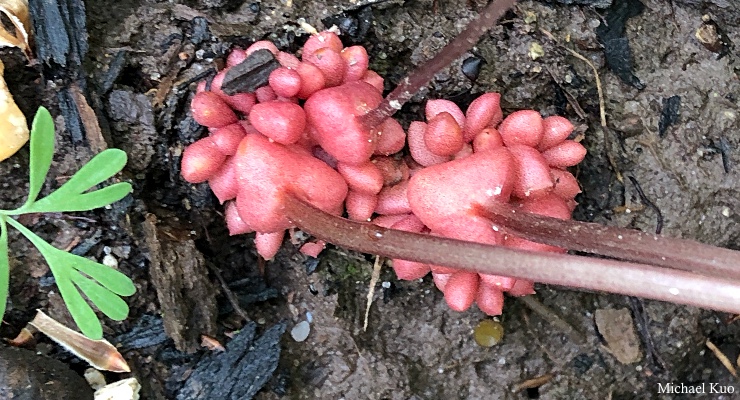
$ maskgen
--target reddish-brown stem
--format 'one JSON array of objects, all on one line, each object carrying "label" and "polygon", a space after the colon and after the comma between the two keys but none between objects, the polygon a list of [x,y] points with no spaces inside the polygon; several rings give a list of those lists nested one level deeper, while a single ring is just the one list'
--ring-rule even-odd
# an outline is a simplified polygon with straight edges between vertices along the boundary
[{"label": "reddish-brown stem", "polygon": [[396,88],[384,99],[378,107],[359,117],[363,125],[369,129],[374,128],[401,108],[419,89],[430,81],[436,73],[446,67],[475,45],[483,34],[494,25],[499,18],[510,8],[515,4],[516,0],[494,0],[482,10],[478,17],[471,22],[464,30],[449,43],[435,56],[430,60],[424,63],[400,82]]},{"label": "reddish-brown stem", "polygon": [[382,228],[372,224],[355,222],[328,214],[289,194],[285,210],[287,217],[299,228],[321,239],[342,247],[362,252],[496,275],[502,275],[562,286],[615,293],[695,306],[734,313],[740,313],[740,281],[707,276],[678,270],[640,264],[552,253],[536,253],[433,236]]},{"label": "reddish-brown stem", "polygon": [[478,211],[481,215],[499,224],[504,231],[528,240],[578,251],[606,256],[658,266],[700,273],[713,276],[740,280],[740,252],[707,245],[690,240],[671,238],[639,231],[571,220],[562,220],[517,210],[510,205],[498,203],[486,208],[481,207]]}]

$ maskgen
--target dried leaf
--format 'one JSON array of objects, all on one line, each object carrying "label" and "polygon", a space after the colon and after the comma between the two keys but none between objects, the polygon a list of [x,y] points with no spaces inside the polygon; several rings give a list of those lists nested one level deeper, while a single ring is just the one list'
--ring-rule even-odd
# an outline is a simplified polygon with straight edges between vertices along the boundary
[{"label": "dried leaf", "polygon": [[116,348],[110,343],[104,339],[98,340],[92,340],[81,334],[70,329],[58,322],[39,310],[30,324],[66,349],[87,362],[94,367],[101,370],[105,370],[113,372],[130,372],[130,368]]},{"label": "dried leaf", "polygon": [[4,65],[0,60],[0,161],[4,160],[17,152],[29,139],[29,131],[25,117],[15,103],[3,78],[4,69]]},{"label": "dried leaf", "polygon": [[17,47],[21,49],[29,60],[32,59],[30,44],[31,24],[28,4],[28,0],[0,0],[0,10],[12,23],[12,31],[7,27],[0,23],[0,47]]}]

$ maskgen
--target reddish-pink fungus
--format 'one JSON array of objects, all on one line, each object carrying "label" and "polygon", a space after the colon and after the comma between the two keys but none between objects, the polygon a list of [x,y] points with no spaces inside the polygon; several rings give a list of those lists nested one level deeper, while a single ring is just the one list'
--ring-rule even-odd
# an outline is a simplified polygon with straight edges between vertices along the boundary
[{"label": "reddish-pink fungus", "polygon": [[352,46],[344,49],[340,53],[345,62],[346,68],[344,76],[344,82],[350,82],[360,80],[364,77],[368,69],[369,59],[366,49],[362,46]]},{"label": "reddish-pink fungus", "polygon": [[498,128],[500,134],[504,143],[508,146],[517,145],[517,144],[524,145],[535,148],[543,137],[543,120],[539,112],[532,110],[521,110],[513,113],[506,117],[501,123]]},{"label": "reddish-pink fungus", "polygon": [[256,104],[249,115],[249,121],[260,133],[281,144],[291,144],[296,142],[301,136],[306,126],[306,116],[303,108],[296,104],[287,102],[272,101]]},{"label": "reddish-pink fungus", "polygon": [[258,232],[256,233],[254,242],[258,253],[266,260],[271,260],[276,255],[280,248],[286,231],[282,230],[278,232],[268,233],[262,233]]},{"label": "reddish-pink fungus", "polygon": [[354,117],[363,115],[378,105],[382,99],[380,93],[370,85],[364,82],[359,81],[347,83],[336,87],[323,89],[313,94],[304,105],[308,121],[315,129],[317,142],[330,154],[339,161],[351,164],[362,164],[369,160],[375,149],[375,145],[370,130]]},{"label": "reddish-pink fungus", "polygon": [[573,126],[571,122],[565,118],[560,116],[549,116],[543,120],[543,134],[540,142],[537,147],[541,151],[546,150],[566,140],[573,130]]},{"label": "reddish-pink fungus", "polygon": [[543,157],[551,167],[564,168],[574,166],[581,162],[584,158],[586,154],[586,150],[584,146],[572,140],[566,140],[542,152]]},{"label": "reddish-pink fungus", "polygon": [[523,145],[513,145],[507,147],[513,157],[514,169],[516,177],[514,181],[512,193],[515,197],[522,199],[533,197],[539,197],[548,193],[552,190],[554,183],[550,174],[550,168],[542,155],[535,149],[531,147]]},{"label": "reddish-pink fungus", "polygon": [[437,114],[428,121],[424,136],[424,142],[428,150],[437,155],[442,156],[450,156],[455,154],[462,150],[464,144],[463,139],[462,130],[452,115],[447,112],[442,112]]},{"label": "reddish-pink fungus", "polygon": [[295,96],[299,93],[302,83],[301,78],[297,71],[285,67],[281,67],[274,70],[269,76],[269,83],[276,95],[288,98]]},{"label": "reddish-pink fungus", "polygon": [[181,174],[185,180],[191,183],[198,183],[206,181],[217,172],[226,159],[226,155],[220,151],[218,147],[214,142],[211,137],[205,137],[188,146],[183,153],[181,164]]},{"label": "reddish-pink fungus", "polygon": [[338,53],[342,51],[343,45],[340,38],[335,33],[328,31],[324,31],[313,35],[311,35],[304,45],[302,51],[302,59],[305,60],[318,50],[322,48],[328,48],[333,50]]},{"label": "reddish-pink fungus", "polygon": [[237,116],[231,108],[221,97],[214,93],[205,91],[196,93],[191,103],[191,109],[194,120],[200,124],[210,128],[220,128],[238,121]]},{"label": "reddish-pink fungus", "polygon": [[224,128],[211,129],[211,138],[214,143],[223,154],[230,156],[235,154],[240,142],[246,134],[242,124],[236,123],[223,127]]},{"label": "reddish-pink fungus", "polygon": [[485,127],[496,127],[501,123],[503,116],[500,106],[500,94],[496,93],[486,93],[473,100],[469,106],[465,115],[464,139],[467,143],[474,139]]}]

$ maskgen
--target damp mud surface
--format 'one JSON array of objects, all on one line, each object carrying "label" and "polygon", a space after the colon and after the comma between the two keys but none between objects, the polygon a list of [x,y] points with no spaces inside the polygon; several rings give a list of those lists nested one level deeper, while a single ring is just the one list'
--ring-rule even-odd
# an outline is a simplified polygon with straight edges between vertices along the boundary
[{"label": "damp mud surface", "polygon": [[[320,28],[338,25],[346,42],[367,46],[373,68],[384,77],[390,90],[405,74],[440,50],[486,3],[479,0],[347,0],[289,1],[194,0],[168,3],[154,0],[90,1],[86,5],[89,50],[83,63],[89,91],[103,133],[79,143],[63,129],[69,122],[58,116],[57,150],[45,191],[56,187],[94,154],[96,143],[124,149],[131,159],[123,177],[134,185],[134,194],[109,209],[69,216],[40,214],[22,221],[55,245],[98,260],[112,254],[119,268],[136,282],[138,293],[129,299],[131,316],[121,323],[103,319],[105,336],[120,348],[142,386],[143,399],[207,398],[215,386],[225,386],[224,398],[295,399],[731,399],[740,391],[740,383],[705,344],[709,340],[734,363],[740,352],[740,323],[727,314],[665,303],[537,285],[538,312],[520,300],[509,298],[500,319],[506,333],[500,343],[488,349],[477,344],[472,331],[485,316],[474,307],[465,313],[450,311],[429,277],[419,281],[398,281],[388,266],[383,269],[364,330],[367,295],[374,257],[329,246],[318,260],[307,258],[288,239],[274,261],[265,263],[255,255],[252,236],[228,237],[221,207],[205,185],[189,185],[178,175],[182,149],[205,133],[189,116],[189,103],[198,81],[215,73],[231,48],[267,38],[284,50],[297,50],[307,38],[301,22]],[[396,115],[404,122],[420,119],[425,98],[447,98],[466,106],[479,92],[500,91],[505,114],[525,107],[571,119],[589,154],[574,171],[583,188],[574,218],[740,249],[740,65],[733,43],[740,43],[740,6],[729,0],[642,0],[642,11],[616,22],[617,5],[604,1],[521,1],[471,51],[442,72]],[[11,297],[0,335],[12,339],[40,307],[60,322],[72,325],[44,260],[21,237],[11,236]],[[59,96],[17,52],[2,50],[8,84],[29,119],[40,104],[59,116]],[[0,199],[2,208],[17,206],[26,198],[28,153],[24,150],[0,165],[4,178]],[[84,363],[40,338],[37,350],[65,363],[75,372],[84,371]],[[666,385],[706,385],[706,394],[684,395],[659,392]],[[240,375],[221,368],[227,358],[253,360],[254,367]],[[204,334],[227,346],[222,358],[200,344]],[[309,336],[299,343],[290,336],[294,325],[309,321]],[[604,49],[629,50],[623,64],[612,66]],[[606,126],[602,126],[595,70],[601,85]],[[569,332],[552,323],[551,314],[573,327]],[[722,389],[733,393],[709,393],[711,383]]]}]

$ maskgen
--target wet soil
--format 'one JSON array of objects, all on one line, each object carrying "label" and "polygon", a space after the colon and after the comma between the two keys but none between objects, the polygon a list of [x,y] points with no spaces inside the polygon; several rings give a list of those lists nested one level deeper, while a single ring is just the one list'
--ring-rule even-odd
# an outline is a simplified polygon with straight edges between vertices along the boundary
[{"label": "wet soil", "polygon": [[[121,324],[103,319],[107,338],[117,338],[146,399],[175,398],[197,363],[211,352],[199,346],[202,333],[224,342],[245,323],[240,314],[255,322],[259,334],[284,321],[288,330],[301,321],[310,320],[311,334],[300,343],[283,334],[278,367],[256,398],[337,399],[613,399],[734,398],[719,393],[688,397],[658,393],[659,385],[715,383],[738,392],[740,384],[704,345],[708,338],[734,361],[740,352],[740,324],[725,314],[670,304],[538,285],[536,299],[581,332],[570,336],[521,302],[509,298],[501,320],[506,332],[503,341],[490,349],[477,345],[471,332],[485,316],[475,308],[464,313],[451,312],[430,280],[399,282],[386,267],[377,288],[366,331],[363,322],[373,257],[330,247],[318,260],[306,259],[288,240],[275,260],[264,264],[255,255],[251,236],[227,237],[221,208],[205,185],[189,185],[179,177],[179,161],[183,148],[204,133],[188,115],[188,104],[197,80],[216,70],[230,47],[268,38],[284,49],[297,49],[306,38],[298,19],[321,29],[325,23],[354,28],[344,40],[365,45],[372,56],[371,67],[385,77],[388,88],[450,40],[486,3],[480,0],[398,1],[349,0],[285,1],[193,0],[175,3],[152,0],[87,1],[89,40],[88,79],[102,105],[99,117],[109,146],[125,149],[131,158],[123,177],[136,187],[133,196],[109,209],[74,216],[40,216],[24,221],[55,245],[100,260],[110,252],[121,270],[134,279],[139,292],[129,300],[132,315]],[[739,65],[730,43],[740,43],[740,7],[731,1],[644,0],[645,11],[627,21],[625,32],[634,59],[633,72],[645,88],[630,86],[609,70],[596,32],[605,22],[606,9],[523,0],[466,55],[440,74],[398,115],[403,121],[418,119],[424,98],[450,98],[465,105],[475,92],[500,91],[505,112],[526,108],[563,115],[578,125],[590,154],[576,171],[583,188],[575,218],[648,231],[739,249],[740,242]],[[11,297],[1,336],[14,337],[38,308],[71,325],[44,260],[21,239],[11,235]],[[593,320],[597,310],[628,308],[640,340],[640,361],[620,364]],[[16,53],[3,51],[9,85],[29,118],[39,104],[56,109],[56,97]],[[3,209],[21,203],[26,193],[26,150],[1,164]],[[73,145],[58,117],[58,149],[50,176],[68,176],[92,155],[88,146]],[[724,32],[728,51],[722,56],[696,39],[704,14]],[[604,93],[607,130],[600,127],[596,81],[592,68],[564,48],[576,50],[596,67]],[[673,96],[681,97],[676,120],[658,133],[663,106]],[[42,342],[42,351],[82,372],[84,363]],[[463,59],[482,59],[481,73],[474,82],[463,73]],[[521,382],[545,375],[544,384],[517,391]],[[240,311],[228,299],[229,292],[240,303]],[[130,337],[133,332],[144,332],[138,343]],[[59,185],[51,178],[46,191]]]}]

